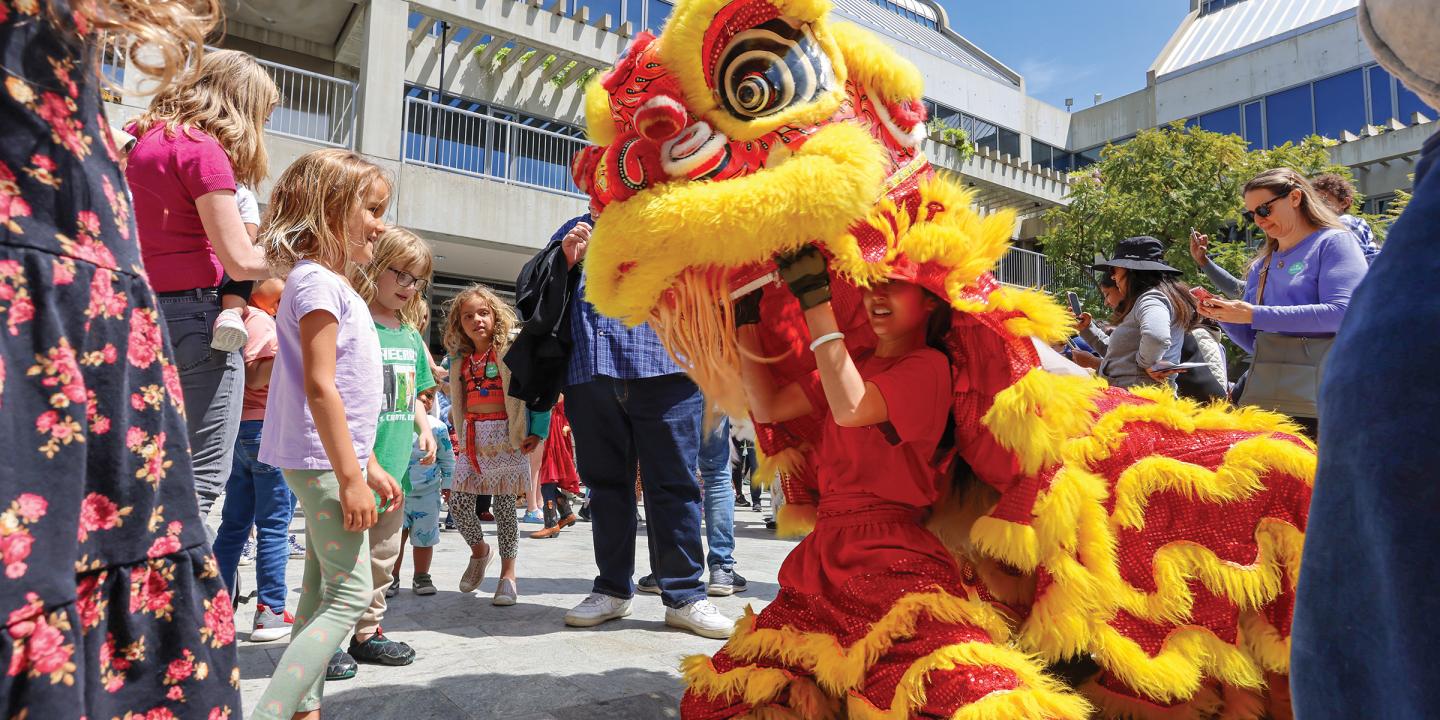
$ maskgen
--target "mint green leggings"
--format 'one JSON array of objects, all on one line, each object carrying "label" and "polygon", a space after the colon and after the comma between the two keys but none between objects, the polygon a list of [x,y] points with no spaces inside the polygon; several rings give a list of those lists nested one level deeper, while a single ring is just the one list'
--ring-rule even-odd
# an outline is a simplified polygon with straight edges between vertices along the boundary
[{"label": "mint green leggings", "polygon": [[331,471],[283,470],[286,482],[303,507],[306,524],[306,550],[303,587],[290,642],[252,716],[253,720],[289,720],[294,713],[320,709],[326,667],[332,655],[371,602],[373,592],[368,544],[365,532],[349,532],[344,529],[337,476]]}]

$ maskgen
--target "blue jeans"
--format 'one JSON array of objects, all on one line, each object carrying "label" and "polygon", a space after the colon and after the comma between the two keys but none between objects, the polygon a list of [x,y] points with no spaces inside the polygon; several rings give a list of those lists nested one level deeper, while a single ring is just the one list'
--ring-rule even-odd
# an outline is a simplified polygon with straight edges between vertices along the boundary
[{"label": "blue jeans", "polygon": [[706,597],[702,581],[701,492],[695,480],[704,399],[693,382],[679,374],[634,380],[600,377],[565,389],[580,478],[589,487],[593,540],[598,573],[592,591],[618,598],[632,598],[637,523],[634,488],[638,461],[646,511],[651,569],[658,581],[665,606],[680,608]]},{"label": "blue jeans", "polygon": [[733,553],[735,545],[734,528],[735,491],[732,484],[732,472],[730,464],[729,418],[723,418],[716,429],[704,439],[699,452],[698,465],[702,479],[704,496],[703,505],[708,548],[707,565],[712,571],[718,567],[729,571],[735,563]]},{"label": "blue jeans", "polygon": [[289,553],[288,530],[293,515],[294,499],[280,470],[258,461],[257,457],[261,438],[262,420],[241,421],[222,513],[222,519],[213,547],[221,574],[233,594],[239,557],[252,523],[257,528],[256,557],[257,601],[277,612],[284,612],[286,593],[285,572]]}]

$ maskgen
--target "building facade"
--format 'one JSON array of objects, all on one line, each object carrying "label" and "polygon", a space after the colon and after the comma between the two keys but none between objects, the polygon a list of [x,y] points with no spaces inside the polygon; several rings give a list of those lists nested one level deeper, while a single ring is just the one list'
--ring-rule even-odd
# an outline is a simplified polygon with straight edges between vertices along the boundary
[{"label": "building facade", "polygon": [[1357,19],[1358,0],[1190,0],[1190,10],[1147,73],[1145,89],[1073,114],[1065,153],[1054,156],[1053,165],[1072,171],[1095,161],[1105,144],[1124,142],[1141,130],[1180,121],[1212,131],[1238,135],[1255,147],[1274,147],[1315,134],[1340,142],[1330,150],[1336,162],[1353,168],[1359,190],[1367,196],[1366,211],[1379,212],[1398,189],[1408,189],[1421,144],[1438,127],[1432,124],[1440,116],[1378,65],[1361,35]]},{"label": "building facade", "polygon": [[[325,146],[353,148],[385,168],[396,181],[390,219],[429,240],[437,257],[436,305],[463,284],[478,279],[508,290],[522,266],[563,221],[585,211],[587,203],[571,182],[568,161],[586,142],[583,130],[583,84],[611,64],[640,29],[660,29],[673,8],[666,0],[314,0],[226,0],[227,25],[216,46],[249,52],[263,62],[281,90],[282,100],[267,129],[272,181],[300,154]],[[934,141],[928,149],[938,168],[960,174],[976,191],[976,205],[985,212],[1011,207],[1028,219],[1065,200],[1064,174],[1028,164],[1031,140],[1063,146],[1067,130],[1065,113],[1027,98],[1022,77],[952,31],[942,8],[928,0],[835,0],[834,19],[861,24],[881,35],[921,69],[927,78],[928,102],[940,124],[965,129],[979,150],[964,162],[954,148]],[[105,67],[124,89],[113,98],[112,121],[120,123],[146,106],[145,81],[114,58]],[[1019,250],[1005,265],[1008,280],[1036,285],[1044,280],[1040,258]],[[263,203],[269,183],[257,189]]]}]

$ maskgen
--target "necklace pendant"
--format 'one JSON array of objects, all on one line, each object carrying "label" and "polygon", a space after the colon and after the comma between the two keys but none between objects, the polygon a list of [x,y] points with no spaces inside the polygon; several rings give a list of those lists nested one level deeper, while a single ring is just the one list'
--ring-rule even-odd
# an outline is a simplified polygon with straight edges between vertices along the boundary
[{"label": "necklace pendant", "polygon": [[492,379],[498,377],[499,373],[496,363],[492,362],[487,362],[485,366],[485,378]]}]

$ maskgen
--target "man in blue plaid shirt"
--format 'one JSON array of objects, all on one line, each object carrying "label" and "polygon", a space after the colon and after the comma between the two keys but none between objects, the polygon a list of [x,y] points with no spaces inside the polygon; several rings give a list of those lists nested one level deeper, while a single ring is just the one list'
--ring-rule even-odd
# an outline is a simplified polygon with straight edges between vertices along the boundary
[{"label": "man in blue plaid shirt", "polygon": [[[702,578],[705,557],[701,537],[701,491],[696,479],[704,400],[698,388],[673,361],[649,326],[628,328],[618,321],[601,315],[585,300],[583,275],[569,307],[573,343],[565,391],[580,476],[590,490],[593,541],[598,573],[589,596],[564,617],[568,626],[589,627],[629,615],[636,587],[632,580],[637,529],[635,482],[638,467],[646,505],[651,568],[666,611],[666,624],[712,638],[727,638],[734,623],[709,602]],[[552,238],[551,244],[559,243],[572,271],[583,261],[592,229],[589,216],[569,220]]]}]

